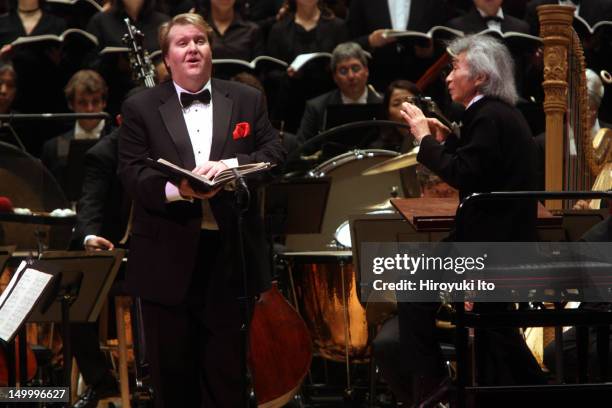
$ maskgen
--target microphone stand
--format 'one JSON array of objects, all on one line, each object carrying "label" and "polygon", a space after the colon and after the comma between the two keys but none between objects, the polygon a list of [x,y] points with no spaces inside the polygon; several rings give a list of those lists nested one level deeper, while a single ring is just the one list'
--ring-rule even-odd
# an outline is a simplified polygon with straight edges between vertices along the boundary
[{"label": "microphone stand", "polygon": [[249,346],[249,332],[251,316],[251,301],[248,291],[248,279],[245,255],[244,251],[243,224],[244,215],[248,210],[250,203],[250,193],[244,177],[235,169],[231,169],[236,179],[234,196],[236,205],[238,225],[237,226],[237,236],[238,257],[240,261],[243,289],[243,296],[238,298],[241,305],[242,319],[241,331],[242,339],[242,345],[241,356],[244,376],[243,401],[243,407],[250,408],[250,397],[249,384],[251,384],[251,377],[247,357]]}]

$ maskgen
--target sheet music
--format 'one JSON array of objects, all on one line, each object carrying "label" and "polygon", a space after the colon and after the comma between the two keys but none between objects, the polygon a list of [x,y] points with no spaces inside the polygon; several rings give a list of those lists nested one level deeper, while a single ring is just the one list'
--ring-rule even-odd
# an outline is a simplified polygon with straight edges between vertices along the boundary
[{"label": "sheet music", "polygon": [[[53,276],[54,275],[48,274],[28,267],[21,275],[20,279],[16,279],[16,273],[9,285],[13,289],[6,297],[4,303],[0,309],[0,338],[6,341],[12,338],[14,334],[19,328],[35,304],[38,299]],[[16,283],[12,283],[13,279]]]},{"label": "sheet music", "polygon": [[19,278],[20,275],[23,270],[27,265],[27,261],[22,261],[14,273],[12,278],[9,283],[5,289],[0,295],[0,309],[1,309],[6,299],[6,298]]}]

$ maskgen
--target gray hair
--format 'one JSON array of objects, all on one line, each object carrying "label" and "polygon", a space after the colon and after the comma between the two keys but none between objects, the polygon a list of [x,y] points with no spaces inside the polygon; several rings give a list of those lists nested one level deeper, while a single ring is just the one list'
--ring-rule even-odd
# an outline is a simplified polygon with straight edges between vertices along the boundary
[{"label": "gray hair", "polygon": [[590,108],[591,107],[596,110],[599,109],[605,92],[603,83],[599,75],[590,69],[586,69],[585,74],[586,74],[587,88]]},{"label": "gray hair", "polygon": [[332,72],[335,72],[337,65],[343,61],[352,58],[359,60],[363,65],[367,67],[367,58],[368,54],[364,51],[360,45],[354,42],[345,42],[337,45],[333,51],[330,64]]},{"label": "gray hair", "polygon": [[490,36],[476,34],[457,39],[453,41],[448,45],[447,50],[451,56],[456,58],[460,53],[465,53],[465,59],[472,78],[481,75],[485,76],[484,83],[480,85],[478,91],[484,95],[498,98],[514,106],[518,99],[518,94],[516,89],[514,67],[514,62],[510,53],[506,46],[498,40]]}]

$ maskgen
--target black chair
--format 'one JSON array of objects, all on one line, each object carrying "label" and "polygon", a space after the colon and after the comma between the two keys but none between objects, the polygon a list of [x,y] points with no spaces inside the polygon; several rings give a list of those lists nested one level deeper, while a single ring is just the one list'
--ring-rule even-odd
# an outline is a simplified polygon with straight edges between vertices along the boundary
[{"label": "black chair", "polygon": [[[608,354],[609,350],[609,326],[612,322],[612,313],[607,311],[582,310],[578,309],[492,311],[465,312],[463,302],[456,304],[453,321],[456,327],[456,345],[457,373],[454,399],[458,407],[475,406],[499,406],[506,402],[512,406],[518,406],[517,398],[521,399],[519,404],[529,406],[543,406],[540,401],[552,402],[552,398],[558,398],[557,402],[545,406],[572,406],[579,401],[584,405],[584,396],[593,401],[606,401],[612,394],[612,383],[606,383]],[[586,349],[588,342],[587,326],[597,326],[601,328],[598,333],[598,349],[602,382],[587,384],[562,384],[562,372],[557,371],[557,384],[542,385],[483,386],[469,382],[468,355],[468,328],[474,328],[476,334],[479,329],[510,327],[540,327],[542,326],[555,327],[557,370],[562,369],[562,326],[576,326],[578,330],[579,381],[586,381]],[[457,234],[460,238],[463,226],[462,221],[466,208],[477,202],[497,200],[562,200],[604,198],[612,199],[612,192],[539,192],[509,192],[477,193],[466,198],[459,206],[456,215]],[[473,354],[478,357],[477,333],[474,340]],[[478,370],[479,359],[476,358],[474,370]]]}]

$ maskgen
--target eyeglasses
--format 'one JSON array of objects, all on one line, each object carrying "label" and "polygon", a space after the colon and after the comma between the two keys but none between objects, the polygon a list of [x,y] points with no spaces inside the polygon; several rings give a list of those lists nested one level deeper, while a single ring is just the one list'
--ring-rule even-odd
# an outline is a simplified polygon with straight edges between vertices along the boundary
[{"label": "eyeglasses", "polygon": [[348,67],[341,67],[337,68],[337,74],[343,76],[344,76],[348,75],[349,71],[349,70],[354,74],[356,74],[362,71],[364,67],[362,65],[358,64],[354,64]]}]

